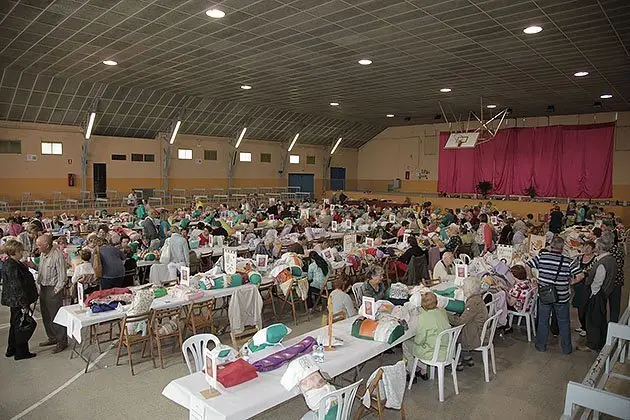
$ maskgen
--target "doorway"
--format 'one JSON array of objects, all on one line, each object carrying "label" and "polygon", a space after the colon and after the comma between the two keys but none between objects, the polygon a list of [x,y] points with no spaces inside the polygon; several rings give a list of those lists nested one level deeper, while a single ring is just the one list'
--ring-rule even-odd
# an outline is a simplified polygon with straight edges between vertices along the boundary
[{"label": "doorway", "polygon": [[106,198],[107,183],[106,172],[106,163],[93,163],[93,189],[95,198]]},{"label": "doorway", "polygon": [[330,188],[332,191],[345,190],[346,174],[346,167],[330,167]]},{"label": "doorway", "polygon": [[309,193],[312,198],[314,191],[314,174],[288,174],[288,187],[300,187],[300,192]]}]

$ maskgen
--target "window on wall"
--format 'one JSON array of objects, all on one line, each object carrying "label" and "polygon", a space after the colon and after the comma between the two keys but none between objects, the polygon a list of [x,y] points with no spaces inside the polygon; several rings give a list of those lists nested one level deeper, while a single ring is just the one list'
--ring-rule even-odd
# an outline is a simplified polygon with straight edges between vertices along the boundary
[{"label": "window on wall", "polygon": [[147,162],[155,162],[155,155],[153,154],[144,154],[144,161]]},{"label": "window on wall", "polygon": [[266,163],[270,163],[271,161],[271,153],[261,153],[260,156],[260,162]]},{"label": "window on wall", "polygon": [[299,164],[300,162],[300,156],[298,155],[290,155],[289,163],[290,162],[292,164]]},{"label": "window on wall", "polygon": [[216,161],[217,159],[217,150],[204,150],[204,160],[212,161]]},{"label": "window on wall", "polygon": [[192,151],[192,149],[178,149],[178,159],[183,160],[192,160],[193,156]]},{"label": "window on wall", "polygon": [[116,161],[126,161],[127,159],[127,158],[126,154],[112,154],[111,156],[111,160]]},{"label": "window on wall", "polygon": [[133,153],[132,155],[131,153],[131,161],[136,162],[140,162],[144,161],[144,155],[142,154],[137,154]]},{"label": "window on wall", "polygon": [[307,156],[306,159],[306,164],[311,165],[315,165],[315,156]]},{"label": "window on wall", "polygon": [[252,161],[252,157],[251,153],[247,152],[240,152],[239,155],[239,161],[244,162],[250,162]]},{"label": "window on wall", "polygon": [[0,140],[0,154],[21,154],[21,141],[17,140]]},{"label": "window on wall", "polygon": [[62,155],[63,151],[62,143],[58,142],[42,142],[41,145],[41,154],[44,155]]}]

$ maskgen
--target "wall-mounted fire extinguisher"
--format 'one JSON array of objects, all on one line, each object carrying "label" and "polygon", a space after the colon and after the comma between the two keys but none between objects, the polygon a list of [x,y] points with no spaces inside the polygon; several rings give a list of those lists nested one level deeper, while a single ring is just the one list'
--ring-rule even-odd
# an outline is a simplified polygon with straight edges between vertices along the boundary
[{"label": "wall-mounted fire extinguisher", "polygon": [[74,187],[75,183],[75,174],[68,174],[68,186],[70,187]]}]

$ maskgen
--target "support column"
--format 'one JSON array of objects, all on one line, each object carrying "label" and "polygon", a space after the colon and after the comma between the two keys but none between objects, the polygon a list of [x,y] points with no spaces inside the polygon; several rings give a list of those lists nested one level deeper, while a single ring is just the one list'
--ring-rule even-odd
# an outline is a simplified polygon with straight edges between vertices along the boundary
[{"label": "support column", "polygon": [[169,175],[170,161],[171,145],[167,140],[167,147],[165,151],[163,162],[163,169],[162,173],[163,181],[163,187],[166,195],[168,195],[169,187]]},{"label": "support column", "polygon": [[81,165],[81,191],[87,191],[87,156],[89,140],[84,138],[82,146]]}]

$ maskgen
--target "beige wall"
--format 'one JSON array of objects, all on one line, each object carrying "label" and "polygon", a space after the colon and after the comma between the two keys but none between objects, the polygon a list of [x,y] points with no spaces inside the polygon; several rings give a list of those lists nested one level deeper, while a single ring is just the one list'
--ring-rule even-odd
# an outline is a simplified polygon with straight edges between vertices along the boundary
[{"label": "beige wall", "polygon": [[[70,196],[79,196],[80,188],[82,133],[79,127],[24,123],[2,122],[0,126],[0,140],[21,140],[22,154],[0,154],[0,194],[12,200],[18,199],[24,191],[32,192],[33,196],[48,197],[52,191],[61,191]],[[88,153],[87,189],[92,191],[92,163],[107,163],[107,188],[124,193],[132,188],[163,188],[162,166],[167,144],[164,140],[91,136]],[[282,177],[279,173],[287,146],[277,142],[256,141],[245,138],[239,148],[239,152],[252,152],[252,163],[237,162],[233,175],[233,187],[287,186],[287,173],[312,173],[315,177],[315,190],[318,195],[324,190],[324,172],[329,148],[296,144],[291,154],[300,154],[300,164],[287,163]],[[229,158],[232,147],[226,138],[180,135],[173,146],[170,163],[170,188],[227,188]],[[357,189],[358,150],[339,148],[333,157],[331,165],[345,167],[348,189]],[[63,156],[41,155],[41,141],[63,142]],[[131,162],[131,153],[155,154],[155,162]],[[193,149],[193,160],[177,160],[177,148]],[[218,161],[204,161],[204,150],[217,150]],[[260,152],[272,153],[272,163],[260,163]],[[75,187],[67,187],[67,176],[70,172],[76,175]],[[127,154],[127,161],[111,161],[111,154]],[[306,165],[306,155],[316,155],[315,165]],[[27,154],[37,155],[37,162],[27,161]]]},{"label": "beige wall", "polygon": [[[385,191],[395,178],[399,178],[403,181],[400,192],[417,193],[437,193],[438,158],[439,154],[438,145],[440,131],[448,131],[447,124],[429,124],[388,128],[376,136],[359,150],[358,164],[358,190],[363,191]],[[531,127],[563,124],[567,125],[612,122],[617,118],[613,167],[613,198],[621,200],[630,200],[630,171],[627,166],[630,161],[630,111],[620,113],[606,113],[527,118],[509,119],[504,123],[504,127]],[[428,171],[427,179],[418,179],[417,174],[423,170]],[[405,171],[410,171],[410,180],[405,180]]]}]

